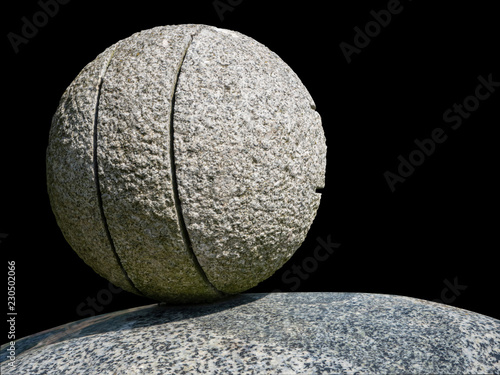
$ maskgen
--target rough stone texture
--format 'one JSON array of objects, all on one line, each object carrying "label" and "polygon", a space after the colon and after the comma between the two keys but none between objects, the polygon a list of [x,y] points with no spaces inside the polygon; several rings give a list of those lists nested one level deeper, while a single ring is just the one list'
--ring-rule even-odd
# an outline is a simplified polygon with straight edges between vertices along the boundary
[{"label": "rough stone texture", "polygon": [[115,248],[125,270],[137,288],[152,298],[171,301],[180,298],[186,301],[208,297],[212,299],[220,294],[203,278],[203,273],[197,268],[192,252],[186,250],[187,246],[183,237],[172,187],[173,182],[170,137],[172,100],[178,74],[186,49],[198,27],[193,26],[156,28],[139,33],[118,43],[105,75],[101,90],[97,120],[99,126],[97,135],[99,180],[105,216]]},{"label": "rough stone texture", "polygon": [[194,251],[210,282],[218,289],[230,293],[245,290],[255,285],[255,280],[267,279],[288,260],[303,241],[313,220],[320,202],[320,194],[316,193],[316,188],[324,186],[324,176],[326,147],[319,114],[312,109],[314,102],[294,72],[275,54],[263,45],[240,33],[212,28],[203,28],[193,40],[183,63],[176,93],[174,121],[175,156],[183,214]]},{"label": "rough stone texture", "polygon": [[11,370],[6,359],[6,347],[2,346],[0,356],[2,374],[194,374],[198,373],[219,374],[328,374],[336,373],[357,374],[500,374],[500,321],[480,314],[436,303],[400,296],[347,293],[284,293],[280,294],[253,294],[239,295],[213,304],[186,306],[145,306],[78,321],[18,340],[16,367]]},{"label": "rough stone texture", "polygon": [[53,118],[49,139],[46,162],[47,185],[52,207],[58,224],[67,241],[82,259],[99,274],[128,291],[137,292],[124,273],[107,237],[106,228],[101,216],[95,178],[94,159],[94,139],[95,111],[97,104],[100,83],[113,52],[114,48],[110,47],[84,68],[63,94],[58,108]]},{"label": "rough stone texture", "polygon": [[83,71],[67,91],[55,116],[47,153],[48,189],[53,210],[67,240],[80,256],[100,274],[122,288],[160,300],[174,302],[195,302],[211,300],[248,289],[271,275],[287,261],[303,241],[316,213],[321,198],[315,188],[323,187],[326,161],[326,145],[319,114],[314,110],[313,100],[295,73],[275,54],[261,44],[239,33],[202,25],[179,25],[160,27],[138,33],[115,44]]}]

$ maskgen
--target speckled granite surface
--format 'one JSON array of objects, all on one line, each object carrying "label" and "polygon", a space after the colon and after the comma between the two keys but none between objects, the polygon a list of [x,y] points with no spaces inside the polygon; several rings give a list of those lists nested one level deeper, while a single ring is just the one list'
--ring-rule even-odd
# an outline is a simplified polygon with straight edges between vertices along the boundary
[{"label": "speckled granite surface", "polygon": [[279,294],[244,294],[211,304],[184,306],[145,306],[86,319],[21,339],[17,343],[17,357],[14,369],[7,365],[5,345],[1,347],[2,374],[194,374],[198,373],[221,374],[328,374],[332,373],[381,374],[500,374],[500,321],[477,313],[431,302],[401,296],[349,293],[283,293]]},{"label": "speckled granite surface", "polygon": [[47,183],[51,205],[62,233],[81,258],[98,273],[123,289],[160,301],[175,303],[207,302],[247,290],[269,277],[288,261],[303,241],[316,215],[325,181],[327,147],[319,113],[309,92],[291,68],[266,46],[241,33],[206,25],[164,25],[136,33],[116,43],[86,66],[65,92],[53,119],[47,151]]}]

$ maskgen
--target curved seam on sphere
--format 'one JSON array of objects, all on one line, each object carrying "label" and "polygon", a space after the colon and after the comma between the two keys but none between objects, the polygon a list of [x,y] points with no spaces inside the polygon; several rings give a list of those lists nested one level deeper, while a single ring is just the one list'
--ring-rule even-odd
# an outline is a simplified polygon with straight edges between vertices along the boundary
[{"label": "curved seam on sphere", "polygon": [[[326,181],[321,181],[324,183],[320,184],[316,184],[319,186],[315,186],[315,193],[320,195],[321,197],[324,192],[326,183]],[[310,108],[315,112],[317,112],[317,108],[315,103],[313,102],[314,103],[310,103]],[[320,126],[323,132],[324,132],[322,122],[320,119]],[[326,173],[326,161],[325,162],[325,168],[323,172],[323,175],[327,174]],[[326,160],[326,153],[324,156],[325,160]]]},{"label": "curved seam on sphere", "polygon": [[94,122],[93,126],[94,130],[93,139],[93,159],[94,175],[99,209],[105,232],[114,256],[125,277],[138,294],[142,295],[128,275],[122,264],[121,260],[118,255],[110,232],[104,211],[99,179],[98,167],[97,152],[98,126],[98,114],[99,104],[104,77],[104,75],[113,57],[116,50],[116,46],[109,58],[106,65],[103,70],[98,86],[94,116]]},{"label": "curved seam on sphere", "polygon": [[175,208],[177,214],[180,230],[186,250],[191,258],[195,267],[204,281],[216,291],[222,295],[225,294],[217,289],[209,280],[198,260],[193,250],[192,246],[182,212],[182,207],[179,194],[177,181],[175,160],[174,143],[174,120],[175,98],[177,89],[178,81],[185,58],[195,35],[192,35],[180,62],[179,66],[173,87],[172,95],[170,119],[170,137],[169,141],[170,145],[170,157],[172,181],[172,189],[174,198]]}]

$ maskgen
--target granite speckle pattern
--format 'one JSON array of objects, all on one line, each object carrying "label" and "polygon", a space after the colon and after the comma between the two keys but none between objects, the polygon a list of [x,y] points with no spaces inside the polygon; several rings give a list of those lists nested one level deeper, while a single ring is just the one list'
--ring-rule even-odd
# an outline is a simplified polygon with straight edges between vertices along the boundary
[{"label": "granite speckle pattern", "polygon": [[[15,369],[9,369],[6,361],[1,364],[2,374],[122,374],[326,374],[337,373],[360,374],[500,374],[500,321],[486,316],[453,307],[401,296],[349,293],[283,293],[279,294],[248,294],[238,295],[212,304],[165,306],[146,306],[90,318],[19,340],[16,344],[26,350],[18,355]],[[5,349],[3,345],[0,360],[5,361]]]},{"label": "granite speckle pattern", "polygon": [[205,302],[249,289],[270,276],[290,258],[303,241],[317,212],[321,196],[315,189],[324,187],[326,163],[326,142],[320,119],[311,96],[298,77],[275,53],[251,38],[236,32],[203,25],[176,25],[159,27],[139,32],[113,45],[78,76],[64,95],[53,122],[47,154],[47,182],[52,208],[67,240],[80,256],[100,274],[124,289],[159,300],[178,303]]},{"label": "granite speckle pattern", "polygon": [[303,241],[314,219],[321,197],[315,189],[324,186],[324,179],[326,147],[320,116],[313,108],[314,101],[295,73],[274,53],[258,42],[237,32],[204,27],[192,40],[180,72],[175,101],[174,126],[175,154],[179,192],[184,218],[194,252],[210,282],[219,290],[229,293],[236,293],[250,288],[270,276],[288,260]]},{"label": "granite speckle pattern", "polygon": [[137,288],[145,295],[153,299],[174,301],[180,299],[186,302],[217,298],[221,294],[207,283],[196,264],[192,253],[187,251],[180,224],[172,186],[173,182],[170,137],[172,103],[178,74],[185,52],[199,27],[191,24],[180,27],[160,27],[138,33],[118,43],[105,75],[100,93],[97,140],[99,181],[104,212],[113,242],[124,269]]},{"label": "granite speckle pattern", "polygon": [[101,54],[84,68],[67,89],[63,95],[52,121],[46,157],[47,186],[51,204],[56,220],[65,238],[79,256],[99,274],[128,291],[137,292],[124,273],[114,253],[106,233],[106,227],[101,216],[95,177],[94,160],[94,137],[95,115],[101,82],[114,50],[113,45]]}]

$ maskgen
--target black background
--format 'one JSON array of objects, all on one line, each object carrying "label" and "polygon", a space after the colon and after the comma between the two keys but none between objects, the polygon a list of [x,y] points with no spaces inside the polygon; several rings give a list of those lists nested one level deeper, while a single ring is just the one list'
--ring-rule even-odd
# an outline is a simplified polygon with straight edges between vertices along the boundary
[{"label": "black background", "polygon": [[[440,2],[439,6],[431,2],[401,0],[402,11],[348,62],[339,47],[341,41],[352,45],[356,26],[362,28],[374,18],[369,11],[386,9],[388,1],[356,2],[341,0],[333,2],[307,1],[243,1],[219,17],[211,1],[107,1],[73,0],[59,9],[28,43],[20,45],[16,54],[6,35],[10,32],[21,35],[22,17],[30,19],[41,9],[36,0],[4,3],[2,15],[4,76],[3,119],[0,131],[0,232],[9,235],[0,239],[4,280],[7,284],[7,259],[16,261],[17,333],[20,337],[85,317],[77,313],[77,307],[89,298],[109,297],[108,282],[83,263],[64,240],[51,211],[45,185],[45,152],[51,120],[63,92],[84,66],[110,45],[141,30],[167,24],[200,23],[239,31],[270,47],[296,72],[310,92],[321,115],[328,145],[327,177],[320,210],[303,245],[283,268],[250,292],[295,291],[361,292],[394,294],[432,300],[444,297],[451,305],[498,318],[500,313],[496,299],[498,292],[498,204],[497,129],[500,123],[499,107],[500,87],[455,131],[442,119],[445,111],[474,93],[480,75],[500,82],[500,23],[493,7],[476,2]],[[399,154],[407,157],[416,147],[413,140],[427,138],[435,128],[444,128],[448,138],[392,192],[383,176],[386,171],[397,172]],[[155,302],[121,291],[99,306],[102,313]],[[326,261],[311,261],[319,239],[328,240],[340,244]],[[446,281],[468,287],[455,294],[447,288]],[[295,266],[303,269],[293,283],[283,275],[291,273]],[[0,342],[9,341],[3,333]]]}]

